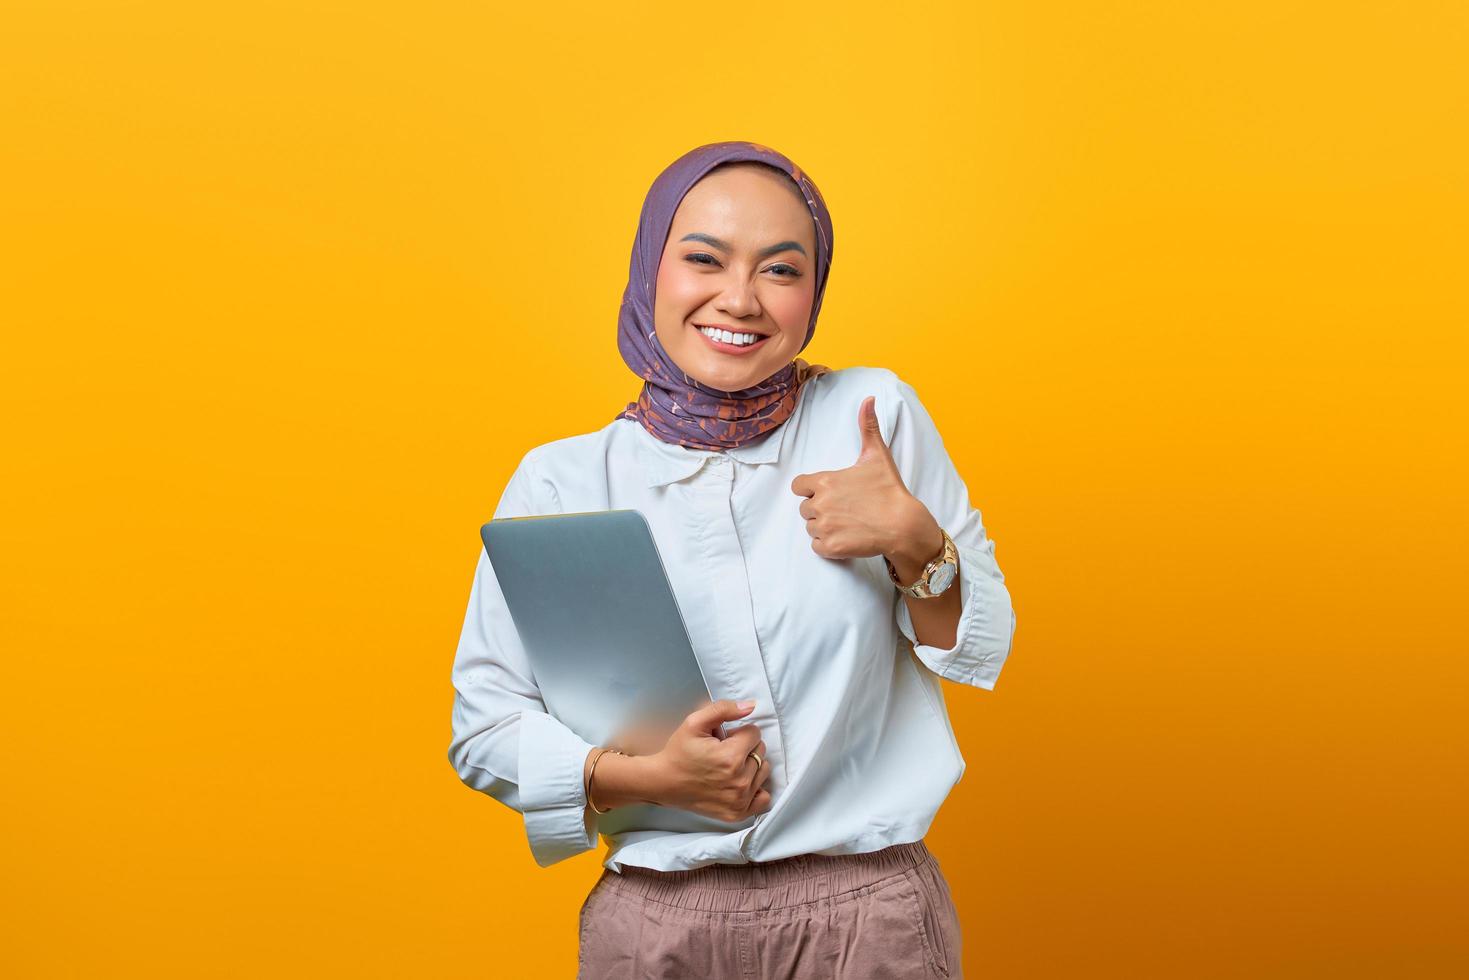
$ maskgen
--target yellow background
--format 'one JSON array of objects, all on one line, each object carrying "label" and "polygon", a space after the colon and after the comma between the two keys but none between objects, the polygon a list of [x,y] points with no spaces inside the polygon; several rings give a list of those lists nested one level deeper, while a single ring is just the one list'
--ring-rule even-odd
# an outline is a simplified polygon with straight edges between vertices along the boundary
[{"label": "yellow background", "polygon": [[479,540],[511,468],[529,446],[602,427],[638,390],[615,348],[615,323],[639,206],[655,173],[694,144],[746,138],[782,149],[813,175],[835,215],[835,266],[809,360],[893,368],[924,397],[996,543],[1020,625],[996,691],[945,687],[969,768],[929,832],[963,917],[966,971],[980,977],[1446,977],[1465,973],[1466,680],[1466,296],[1468,21],[1462,3],[1130,3],[609,5],[6,2],[0,35],[0,411],[3,415],[0,973],[16,977],[570,977],[578,906],[599,871],[601,849],[544,870],[531,860],[518,815],[461,784],[448,764],[450,670]]}]

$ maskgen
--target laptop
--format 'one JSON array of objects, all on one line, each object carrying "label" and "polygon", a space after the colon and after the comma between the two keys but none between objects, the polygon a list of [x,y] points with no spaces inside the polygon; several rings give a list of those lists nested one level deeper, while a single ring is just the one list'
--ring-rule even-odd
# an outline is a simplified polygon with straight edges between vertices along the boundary
[{"label": "laptop", "polygon": [[503,518],[482,525],[481,537],[548,711],[586,741],[642,756],[656,753],[686,716],[712,699],[647,521],[638,510],[625,510]]}]

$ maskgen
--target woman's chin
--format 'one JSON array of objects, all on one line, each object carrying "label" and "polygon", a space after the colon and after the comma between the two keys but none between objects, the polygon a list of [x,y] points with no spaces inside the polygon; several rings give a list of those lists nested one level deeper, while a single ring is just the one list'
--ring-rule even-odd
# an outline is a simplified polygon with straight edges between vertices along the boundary
[{"label": "woman's chin", "polygon": [[765,370],[757,366],[744,364],[733,367],[727,364],[706,364],[697,379],[709,387],[728,392],[740,391],[755,385],[773,373],[774,369]]},{"label": "woman's chin", "polygon": [[675,353],[670,351],[673,361],[690,377],[706,387],[725,392],[738,392],[757,385],[782,369],[792,359],[777,350],[752,351],[749,355],[725,354],[704,345],[701,337],[699,346],[681,348]]}]

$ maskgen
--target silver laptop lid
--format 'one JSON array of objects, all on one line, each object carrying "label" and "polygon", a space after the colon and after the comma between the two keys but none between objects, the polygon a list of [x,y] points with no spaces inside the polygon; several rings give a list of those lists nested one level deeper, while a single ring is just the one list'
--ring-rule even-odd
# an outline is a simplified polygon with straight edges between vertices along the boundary
[{"label": "silver laptop lid", "polygon": [[712,700],[648,524],[636,509],[505,518],[482,525],[482,540],[549,712],[592,744],[615,746],[636,755],[656,753],[687,714]]}]

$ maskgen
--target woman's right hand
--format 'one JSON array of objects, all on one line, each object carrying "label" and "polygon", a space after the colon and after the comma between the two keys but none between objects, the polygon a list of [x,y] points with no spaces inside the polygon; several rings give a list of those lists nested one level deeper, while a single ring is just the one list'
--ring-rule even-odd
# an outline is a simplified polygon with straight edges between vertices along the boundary
[{"label": "woman's right hand", "polygon": [[656,769],[657,802],[734,823],[770,809],[771,793],[762,787],[769,775],[770,764],[756,764],[752,751],[764,759],[767,751],[757,726],[749,723],[719,738],[722,723],[746,716],[754,707],[753,702],[743,709],[734,700],[717,700],[690,713],[669,737],[662,750],[647,758]]}]

